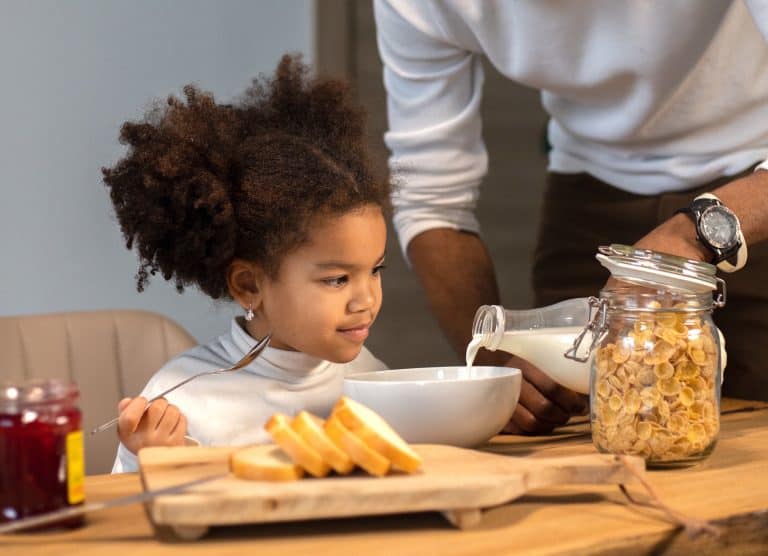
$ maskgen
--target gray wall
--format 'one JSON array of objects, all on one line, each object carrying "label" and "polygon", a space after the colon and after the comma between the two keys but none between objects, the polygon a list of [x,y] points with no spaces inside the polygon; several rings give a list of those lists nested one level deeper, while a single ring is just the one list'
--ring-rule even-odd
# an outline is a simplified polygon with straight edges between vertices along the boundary
[{"label": "gray wall", "polygon": [[195,82],[224,101],[241,92],[255,74],[272,71],[282,52],[304,51],[306,61],[312,62],[314,3],[310,0],[253,1],[153,0],[84,0],[50,1],[6,0],[0,3],[0,193],[0,315],[108,308],[145,308],[173,317],[202,342],[224,330],[235,309],[227,304],[215,303],[192,289],[179,296],[173,287],[158,278],[142,294],[136,293],[134,277],[138,265],[134,254],[126,250],[100,177],[100,167],[114,163],[125,150],[116,140],[121,122],[140,117],[151,100],[179,93],[184,83]]}]

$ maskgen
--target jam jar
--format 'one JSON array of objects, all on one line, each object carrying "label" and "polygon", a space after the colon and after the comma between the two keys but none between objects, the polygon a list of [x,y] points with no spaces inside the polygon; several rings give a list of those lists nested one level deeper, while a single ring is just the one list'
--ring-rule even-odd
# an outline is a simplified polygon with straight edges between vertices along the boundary
[{"label": "jam jar", "polygon": [[591,338],[590,411],[592,439],[598,450],[606,453],[638,455],[644,457],[649,467],[684,466],[704,459],[714,449],[719,431],[720,388],[725,361],[724,342],[712,319],[713,308],[725,305],[725,282],[716,277],[714,265],[621,245],[600,247],[597,259],[612,272],[612,279],[600,293],[599,299],[591,298],[590,302],[596,311],[584,331],[574,344],[574,353],[579,349],[579,340]]},{"label": "jam jar", "polygon": [[[79,390],[75,384],[55,379],[38,379],[17,383],[0,383],[0,523],[14,520],[84,503],[84,461],[82,417],[77,404]],[[83,521],[81,516],[53,525],[71,527],[80,525]]]}]

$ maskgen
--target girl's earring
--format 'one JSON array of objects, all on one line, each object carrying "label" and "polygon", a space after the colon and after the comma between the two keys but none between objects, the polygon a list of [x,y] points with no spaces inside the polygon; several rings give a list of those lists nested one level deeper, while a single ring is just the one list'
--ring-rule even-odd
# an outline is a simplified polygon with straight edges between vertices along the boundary
[{"label": "girl's earring", "polygon": [[252,305],[253,304],[249,303],[249,307],[247,311],[246,312],[244,317],[246,321],[252,321],[254,317],[254,313],[252,309]]}]

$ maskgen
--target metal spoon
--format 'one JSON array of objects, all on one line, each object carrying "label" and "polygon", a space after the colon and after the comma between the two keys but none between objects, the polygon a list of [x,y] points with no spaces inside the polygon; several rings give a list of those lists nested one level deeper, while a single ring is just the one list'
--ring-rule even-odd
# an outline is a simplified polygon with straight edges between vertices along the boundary
[{"label": "metal spoon", "polygon": [[[261,352],[265,349],[271,337],[271,334],[267,334],[248,351],[243,358],[230,367],[211,371],[206,371],[199,373],[187,378],[159,394],[147,401],[146,410],[152,402],[162,397],[197,378],[202,376],[226,373],[238,370],[246,366],[256,359]],[[89,434],[93,435],[109,428],[116,424],[119,420],[119,416],[93,429]]]}]

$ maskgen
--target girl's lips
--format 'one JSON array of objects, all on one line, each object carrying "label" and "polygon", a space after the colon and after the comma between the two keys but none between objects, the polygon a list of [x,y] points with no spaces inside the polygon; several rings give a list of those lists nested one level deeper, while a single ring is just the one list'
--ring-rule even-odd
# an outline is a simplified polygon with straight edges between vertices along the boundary
[{"label": "girl's lips", "polygon": [[361,342],[367,338],[369,334],[369,325],[360,326],[360,327],[344,329],[338,329],[339,333],[351,340]]}]

